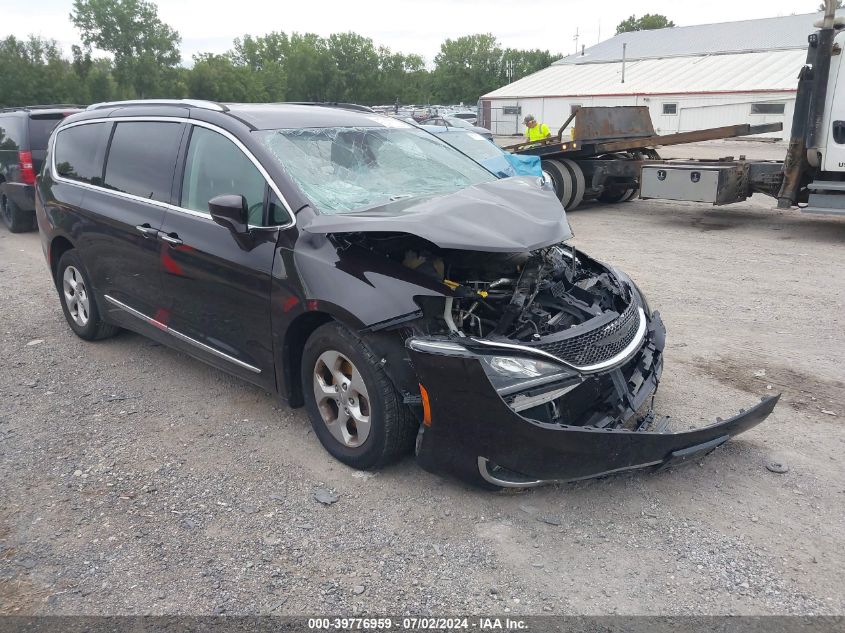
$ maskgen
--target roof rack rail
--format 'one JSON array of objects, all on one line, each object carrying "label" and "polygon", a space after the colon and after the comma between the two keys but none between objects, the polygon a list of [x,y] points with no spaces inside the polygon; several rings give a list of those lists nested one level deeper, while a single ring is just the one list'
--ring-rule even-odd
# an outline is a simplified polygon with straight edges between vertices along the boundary
[{"label": "roof rack rail", "polygon": [[75,108],[84,108],[85,106],[77,104],[45,104],[41,105],[35,105],[19,106],[0,108],[0,112],[27,111],[33,110],[52,109]]},{"label": "roof rack rail", "polygon": [[368,106],[353,103],[337,102],[284,102],[295,105],[309,105],[326,107],[330,107],[355,111],[371,113],[377,113],[374,109]]},{"label": "roof rack rail", "polygon": [[222,112],[229,111],[226,106],[212,101],[189,99],[149,99],[147,100],[134,100],[116,101],[96,103],[88,106],[86,110],[97,110],[111,107],[134,106],[143,106],[170,105],[195,107]]}]

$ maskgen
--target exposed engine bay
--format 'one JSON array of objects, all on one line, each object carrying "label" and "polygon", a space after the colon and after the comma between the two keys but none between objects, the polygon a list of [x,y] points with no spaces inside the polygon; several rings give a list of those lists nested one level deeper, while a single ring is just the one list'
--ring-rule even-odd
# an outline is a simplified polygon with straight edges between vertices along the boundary
[{"label": "exposed engine bay", "polygon": [[418,237],[406,234],[343,235],[347,245],[363,248],[441,282],[452,291],[444,303],[441,298],[421,297],[425,306],[427,334],[447,333],[462,337],[495,338],[527,343],[542,341],[544,337],[562,332],[608,313],[622,314],[632,301],[630,289],[601,265],[565,245],[550,246],[530,253],[495,253],[442,249]]},{"label": "exposed engine bay", "polygon": [[556,198],[532,180],[511,178],[433,198],[402,200],[353,214],[317,215],[303,222],[309,237],[296,244],[297,266],[309,297],[328,301],[354,317],[356,329],[420,423],[416,444],[417,459],[426,469],[499,486],[526,486],[551,481],[570,481],[632,469],[668,466],[710,452],[733,436],[759,424],[775,407],[777,396],[701,429],[671,433],[668,418],[656,415],[651,408],[662,373],[666,331],[659,313],[651,311],[640,289],[623,273],[569,246],[572,232]]}]

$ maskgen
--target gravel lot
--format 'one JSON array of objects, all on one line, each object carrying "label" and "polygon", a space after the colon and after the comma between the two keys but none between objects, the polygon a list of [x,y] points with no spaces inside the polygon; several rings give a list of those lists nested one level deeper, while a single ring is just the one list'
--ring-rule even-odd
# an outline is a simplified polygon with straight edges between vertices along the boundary
[{"label": "gravel lot", "polygon": [[[271,395],[132,333],[93,345],[75,338],[66,325],[35,234],[13,235],[0,228],[2,370],[0,389],[0,614],[212,614],[496,613],[531,614],[845,614],[845,479],[841,460],[845,450],[844,219],[773,211],[766,200],[718,209],[689,204],[636,201],[619,205],[587,205],[571,214],[577,246],[628,271],[660,311],[669,330],[664,379],[655,402],[679,430],[730,415],[768,393],[785,394],[770,420],[695,465],[659,474],[636,474],[520,492],[488,494],[420,470],[411,457],[377,474],[356,473],[331,459],[320,447],[303,412],[284,409]],[[334,491],[340,500],[325,506],[313,497],[320,488]],[[785,475],[765,469],[767,459],[789,464]]]}]

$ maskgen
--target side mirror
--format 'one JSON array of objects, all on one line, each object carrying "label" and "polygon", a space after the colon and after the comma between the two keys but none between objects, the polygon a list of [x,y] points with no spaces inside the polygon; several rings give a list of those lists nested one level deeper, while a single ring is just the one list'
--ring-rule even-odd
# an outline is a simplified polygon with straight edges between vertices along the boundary
[{"label": "side mirror", "polygon": [[209,211],[214,222],[228,229],[236,234],[244,234],[248,233],[248,213],[247,202],[244,196],[231,194],[224,194],[211,199],[208,203]]}]

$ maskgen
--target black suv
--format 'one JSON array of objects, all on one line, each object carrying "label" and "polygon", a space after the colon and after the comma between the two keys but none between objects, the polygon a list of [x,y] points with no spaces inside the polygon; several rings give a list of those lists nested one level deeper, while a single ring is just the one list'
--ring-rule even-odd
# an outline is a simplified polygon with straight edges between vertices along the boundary
[{"label": "black suv", "polygon": [[57,124],[65,117],[80,110],[79,106],[51,105],[0,109],[0,214],[11,232],[20,232],[35,229],[34,202],[34,187],[37,174],[40,170],[46,153],[49,136]]},{"label": "black suv", "polygon": [[734,417],[705,428],[672,434],[648,408],[662,371],[665,329],[630,278],[565,244],[573,234],[555,194],[537,177],[501,179],[428,132],[386,116],[316,105],[225,105],[203,102],[136,102],[97,105],[67,119],[56,129],[38,187],[37,212],[46,257],[70,328],[84,339],[106,338],[122,327],[140,332],[279,394],[293,406],[305,405],[318,438],[333,456],[356,468],[376,468],[415,448],[421,465],[490,486],[527,486],[550,480],[572,480],[632,468],[663,465],[711,451],[733,435],[759,424],[772,410],[778,398],[769,398]]}]

